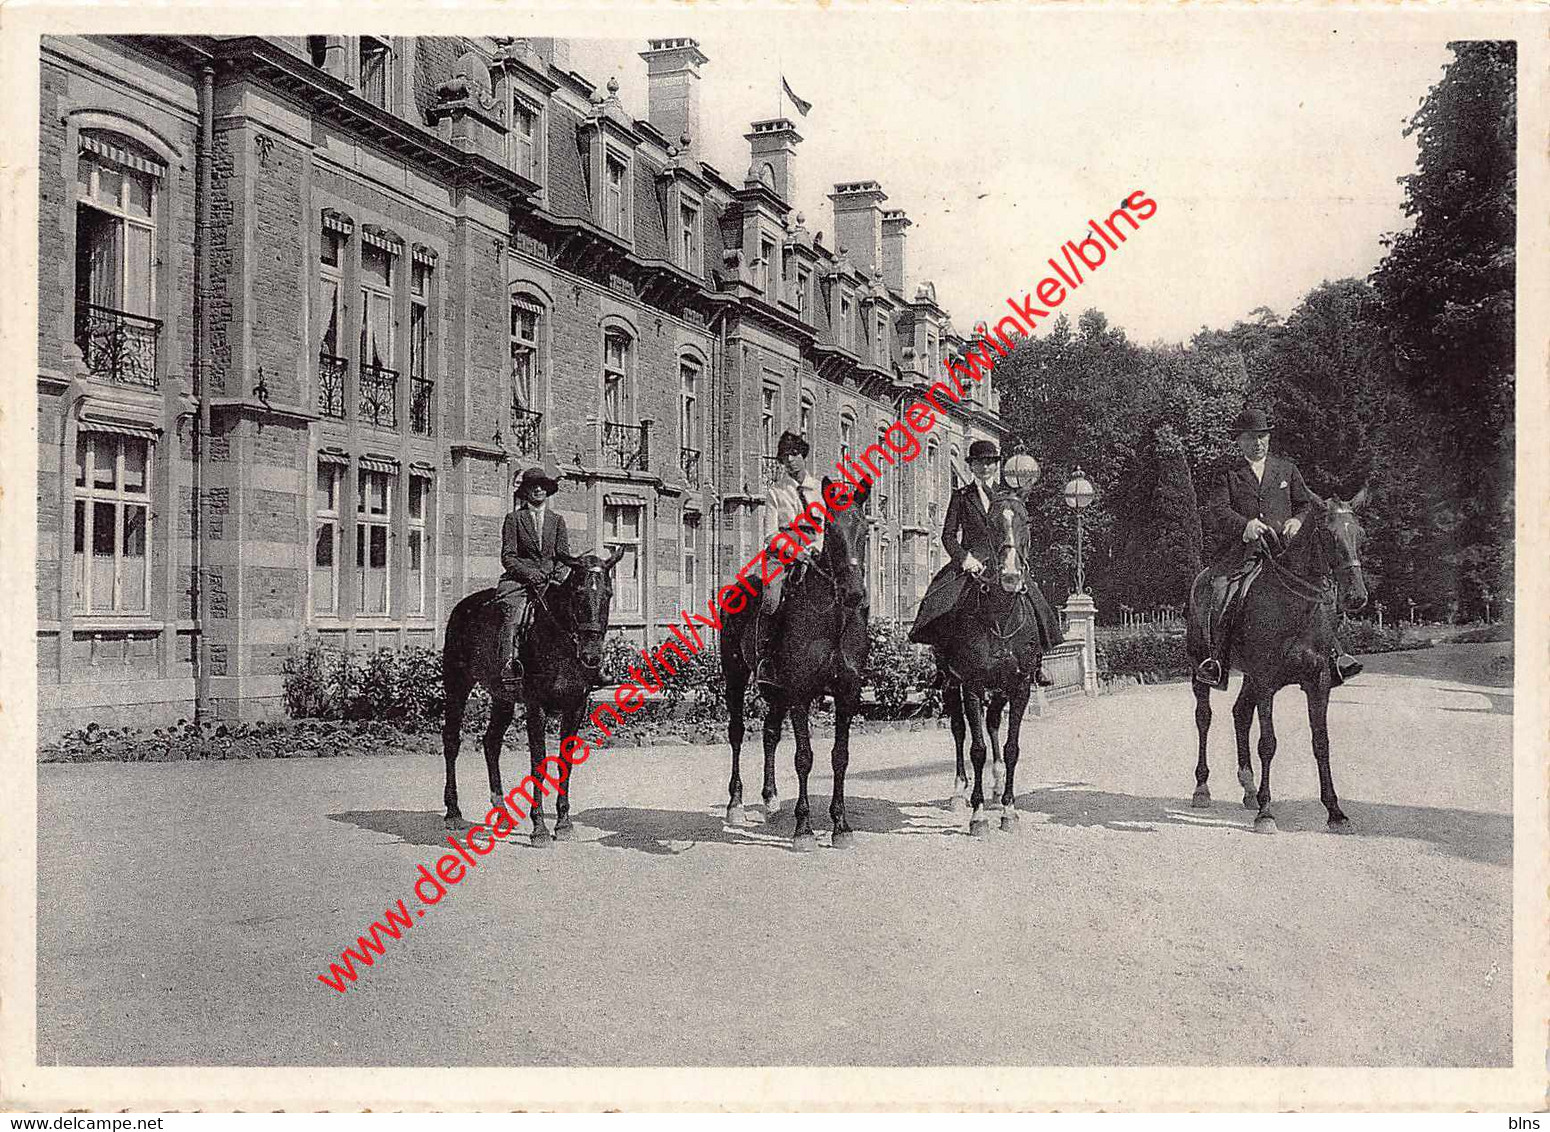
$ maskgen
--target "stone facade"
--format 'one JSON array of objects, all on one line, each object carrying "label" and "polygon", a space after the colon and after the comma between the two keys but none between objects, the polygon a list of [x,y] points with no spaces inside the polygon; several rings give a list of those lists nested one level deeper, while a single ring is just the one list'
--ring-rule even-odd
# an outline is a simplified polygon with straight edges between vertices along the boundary
[{"label": "stone facade", "polygon": [[[836,248],[822,245],[790,205],[802,137],[786,118],[751,124],[747,173],[729,177],[699,159],[701,69],[710,62],[692,39],[654,40],[643,53],[651,108],[646,121],[624,113],[614,80],[601,90],[570,70],[562,40],[314,37],[45,38],[41,51],[38,640],[41,728],[166,721],[193,711],[195,634],[205,633],[213,714],[252,717],[279,712],[284,656],[309,637],[360,649],[434,644],[454,603],[499,576],[499,531],[515,475],[534,462],[559,470],[561,509],[578,550],[628,544],[613,622],[644,642],[743,563],[760,540],[762,495],[775,437],[786,427],[807,432],[817,473],[832,469],[843,443],[857,456],[933,382],[963,345],[929,283],[907,283],[906,219],[874,181],[834,186]],[[970,439],[1000,435],[993,387],[976,386],[931,434],[931,453],[880,478],[871,548],[874,616],[908,618],[940,557],[939,518]],[[210,225],[199,233],[201,84],[211,77]],[[197,474],[204,483],[203,626],[195,598]],[[198,368],[200,235],[209,261],[204,364]],[[201,389],[211,418],[201,471],[195,465]]]}]

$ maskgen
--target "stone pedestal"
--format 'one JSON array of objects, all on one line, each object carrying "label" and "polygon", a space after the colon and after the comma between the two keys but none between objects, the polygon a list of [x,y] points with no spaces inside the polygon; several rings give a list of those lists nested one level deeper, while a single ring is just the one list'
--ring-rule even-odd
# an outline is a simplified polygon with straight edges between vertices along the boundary
[{"label": "stone pedestal", "polygon": [[1096,604],[1090,595],[1083,593],[1071,594],[1065,603],[1064,611],[1067,622],[1065,640],[1081,642],[1081,659],[1083,690],[1090,695],[1097,694],[1097,671],[1095,625],[1096,621]]}]

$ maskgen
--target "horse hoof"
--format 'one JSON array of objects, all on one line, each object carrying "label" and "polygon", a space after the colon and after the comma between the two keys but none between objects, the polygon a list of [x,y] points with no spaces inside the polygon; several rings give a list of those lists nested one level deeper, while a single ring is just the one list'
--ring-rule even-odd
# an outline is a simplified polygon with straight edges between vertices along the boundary
[{"label": "horse hoof", "polygon": [[1254,810],[1258,810],[1259,806],[1256,793],[1251,792],[1246,792],[1243,797],[1242,804],[1245,809]]},{"label": "horse hoof", "polygon": [[999,810],[1002,804],[997,795],[986,799],[985,808],[989,810]]},{"label": "horse hoof", "polygon": [[781,812],[781,802],[779,796],[775,795],[765,800],[764,805],[766,820],[771,821]]},{"label": "horse hoof", "polygon": [[530,845],[535,848],[553,848],[553,838],[545,831],[534,831],[530,836]]},{"label": "horse hoof", "polygon": [[1261,815],[1254,820],[1254,832],[1262,834],[1273,834],[1277,832],[1277,826],[1276,821],[1273,816],[1267,815]]},{"label": "horse hoof", "polygon": [[444,819],[444,825],[446,829],[453,830],[458,829],[460,824],[464,820],[460,814],[454,813],[448,813]]},{"label": "horse hoof", "polygon": [[1336,833],[1346,833],[1351,832],[1352,828],[1349,819],[1343,815],[1333,816],[1328,819],[1327,827],[1329,832]]},{"label": "horse hoof", "polygon": [[955,794],[952,798],[950,804],[951,810],[956,813],[960,813],[964,811],[969,807],[966,799],[960,795]]},{"label": "horse hoof", "polygon": [[1019,821],[1019,817],[1014,807],[1006,807],[1003,812],[1000,823],[1000,827],[1003,832],[1013,832],[1017,828]]},{"label": "horse hoof", "polygon": [[833,833],[832,840],[832,847],[839,849],[850,849],[855,847],[855,840],[853,831],[847,830],[838,830]]},{"label": "horse hoof", "polygon": [[1195,791],[1192,797],[1191,804],[1193,808],[1200,809],[1208,809],[1211,805],[1211,796],[1208,789],[1202,788]]},{"label": "horse hoof", "polygon": [[553,838],[556,841],[570,841],[574,839],[574,827],[569,825],[555,827]]},{"label": "horse hoof", "polygon": [[730,826],[738,828],[746,827],[748,823],[747,816],[742,805],[728,805],[726,812],[726,823]]},{"label": "horse hoof", "polygon": [[988,836],[989,828],[989,824],[988,819],[981,817],[972,819],[970,825],[970,833],[972,837],[983,838]]},{"label": "horse hoof", "polygon": [[816,838],[812,832],[794,834],[792,845],[794,850],[801,852],[810,852],[816,848]]}]

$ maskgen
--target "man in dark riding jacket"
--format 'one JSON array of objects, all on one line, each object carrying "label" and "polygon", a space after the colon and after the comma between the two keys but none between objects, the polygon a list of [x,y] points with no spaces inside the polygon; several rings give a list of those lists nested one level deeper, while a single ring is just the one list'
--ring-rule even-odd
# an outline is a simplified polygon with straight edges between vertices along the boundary
[{"label": "man in dark riding jacket", "polygon": [[[1228,665],[1227,646],[1236,623],[1238,588],[1253,557],[1273,550],[1298,533],[1319,504],[1293,462],[1270,454],[1270,424],[1263,410],[1246,408],[1231,423],[1241,457],[1213,481],[1205,500],[1203,519],[1213,538],[1214,551],[1209,575],[1211,600],[1205,612],[1211,654],[1196,667],[1195,680],[1211,686],[1225,686]],[[1361,665],[1337,643],[1331,653],[1332,685],[1337,686],[1361,671]]]},{"label": "man in dark riding jacket", "polygon": [[[916,643],[937,644],[947,616],[957,604],[968,578],[977,579],[996,566],[1001,535],[993,502],[998,489],[995,478],[1001,462],[996,444],[985,439],[972,442],[967,461],[974,478],[966,485],[952,493],[940,538],[950,560],[931,581],[919,609],[909,638]],[[1058,618],[1024,567],[1025,587],[1040,628],[1041,651],[1047,651],[1062,639]],[[1037,678],[1041,686],[1053,683],[1040,669]]]},{"label": "man in dark riding jacket", "polygon": [[560,560],[570,556],[565,520],[546,503],[559,489],[558,481],[536,466],[525,470],[516,492],[521,504],[506,516],[503,527],[501,560],[505,573],[496,586],[496,599],[502,610],[502,625],[499,640],[499,669],[502,679],[508,683],[522,677],[518,653],[517,633],[526,615],[532,593],[547,584],[560,580],[566,571]]}]

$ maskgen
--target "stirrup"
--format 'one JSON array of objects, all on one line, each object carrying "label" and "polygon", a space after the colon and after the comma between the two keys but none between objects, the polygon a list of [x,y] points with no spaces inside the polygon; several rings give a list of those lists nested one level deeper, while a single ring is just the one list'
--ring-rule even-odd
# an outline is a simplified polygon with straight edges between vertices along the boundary
[{"label": "stirrup", "polygon": [[1194,682],[1217,688],[1223,681],[1223,669],[1220,661],[1214,657],[1209,657],[1198,664],[1193,675]]},{"label": "stirrup", "polygon": [[1354,657],[1347,654],[1339,654],[1330,657],[1330,667],[1332,675],[1332,682],[1331,687],[1339,687],[1345,682],[1360,674],[1363,670],[1363,665]]},{"label": "stirrup", "polygon": [[1055,683],[1054,679],[1047,674],[1042,663],[1036,668],[1035,680],[1036,684],[1041,687],[1051,687]]},{"label": "stirrup", "polygon": [[757,684],[777,690],[781,689],[780,684],[773,672],[773,661],[768,659],[761,659],[756,667],[755,680]]}]

